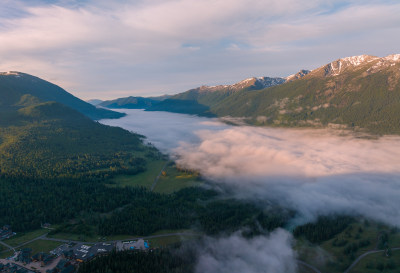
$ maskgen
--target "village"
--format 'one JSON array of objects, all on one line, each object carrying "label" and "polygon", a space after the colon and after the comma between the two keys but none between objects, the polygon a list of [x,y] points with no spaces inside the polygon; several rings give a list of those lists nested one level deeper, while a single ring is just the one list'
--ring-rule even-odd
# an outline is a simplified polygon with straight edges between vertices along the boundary
[{"label": "village", "polygon": [[[13,255],[5,259],[0,259],[0,272],[9,273],[34,273],[38,272],[43,273],[70,273],[77,272],[80,264],[88,261],[96,257],[115,251],[136,251],[149,251],[149,242],[142,239],[138,239],[136,240],[132,240],[90,243],[71,241],[65,243],[52,250],[48,253],[43,252],[35,253],[29,248],[14,249]],[[0,231],[0,241],[17,234],[12,231],[10,226],[4,226]]]}]

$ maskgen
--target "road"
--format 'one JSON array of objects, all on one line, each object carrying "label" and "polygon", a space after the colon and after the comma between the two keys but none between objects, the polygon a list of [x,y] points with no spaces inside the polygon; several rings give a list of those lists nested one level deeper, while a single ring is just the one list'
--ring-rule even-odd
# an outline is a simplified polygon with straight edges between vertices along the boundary
[{"label": "road", "polygon": [[151,191],[153,191],[159,179],[162,174],[162,173],[166,167],[169,162],[170,161],[167,161],[162,168],[160,172],[156,178],[155,179],[151,187]]},{"label": "road", "polygon": [[[7,244],[2,241],[0,241],[0,245],[1,244],[9,249],[14,251],[15,253],[15,249],[11,246]],[[9,251],[7,250],[3,251],[1,252],[4,252]]]},{"label": "road", "polygon": [[72,243],[80,244],[105,243],[115,243],[123,241],[132,241],[140,239],[149,239],[166,237],[173,236],[195,236],[199,235],[199,234],[187,232],[182,232],[180,233],[171,233],[155,235],[139,237],[129,238],[122,240],[101,241],[99,242],[90,242],[78,241],[68,240],[55,238],[51,238],[40,236],[42,237],[36,239],[39,239],[53,241],[67,243],[73,242]]},{"label": "road", "polygon": [[[371,254],[383,252],[385,250],[372,250],[363,254],[356,259],[349,267],[344,273],[347,273],[351,271],[357,264],[360,260],[367,256]],[[400,247],[395,247],[397,248],[392,248],[392,251],[400,250]]]},{"label": "road", "polygon": [[297,260],[297,263],[306,267],[312,270],[317,273],[321,273],[322,272],[318,270],[318,269],[311,265],[307,263],[300,260]]},{"label": "road", "polygon": [[[15,248],[7,244],[2,241],[0,243],[5,246],[9,249],[15,251],[15,249],[33,242],[37,240],[46,240],[60,242],[65,243],[69,243],[71,242],[79,244],[98,243],[115,243],[123,241],[132,241],[140,239],[149,239],[166,237],[173,236],[195,236],[199,235],[198,233],[184,232],[180,232],[176,233],[170,233],[155,235],[146,236],[129,238],[122,240],[117,240],[94,242],[89,242],[68,240],[55,238],[48,238],[47,233],[37,237],[31,240],[17,246]],[[344,273],[348,273],[364,258],[369,255],[382,252],[385,250],[372,250],[363,254],[356,259],[349,267],[349,268],[344,271]],[[297,263],[306,267],[312,270],[316,273],[322,273],[317,268],[301,260],[297,260]],[[392,248],[392,251],[400,250],[400,247]],[[5,250],[5,252],[10,250]],[[161,174],[162,170],[160,173]]]}]

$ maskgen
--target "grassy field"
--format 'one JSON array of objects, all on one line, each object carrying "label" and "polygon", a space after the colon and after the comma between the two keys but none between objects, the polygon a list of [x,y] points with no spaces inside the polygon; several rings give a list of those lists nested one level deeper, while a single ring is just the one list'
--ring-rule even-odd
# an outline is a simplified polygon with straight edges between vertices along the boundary
[{"label": "grassy field", "polygon": [[[378,242],[378,238],[384,231],[388,236],[388,245],[394,247],[400,246],[400,234],[397,230],[384,226],[380,224],[361,221],[357,222],[352,224],[342,232],[331,239],[324,242],[319,245],[312,244],[305,240],[301,239],[297,241],[296,249],[299,254],[299,259],[307,262],[315,266],[323,272],[343,272],[358,257],[367,251],[376,249]],[[361,261],[366,262],[370,260],[370,256],[368,256]],[[349,251],[350,246],[357,246],[354,250]],[[361,241],[366,244],[360,246]],[[374,273],[378,271],[370,271]]]},{"label": "grassy field", "polygon": [[164,165],[165,165],[166,161],[160,160],[155,161],[148,162],[146,171],[140,173],[135,175],[118,175],[112,179],[110,184],[107,184],[107,186],[112,187],[141,186],[150,189],[154,181],[160,172]]},{"label": "grassy field", "polygon": [[11,250],[9,251],[0,253],[0,258],[2,259],[7,258],[13,255],[14,252]]},{"label": "grassy field", "polygon": [[49,238],[53,238],[67,240],[75,241],[90,242],[95,242],[103,240],[101,239],[103,238],[97,235],[89,235],[91,236],[81,234],[77,234],[60,232],[61,233],[58,233],[46,236]]},{"label": "grassy field", "polygon": [[146,171],[135,175],[119,175],[113,178],[107,186],[112,187],[121,187],[132,186],[130,187],[141,186],[150,189],[160,172],[163,168],[165,166],[163,173],[160,176],[155,186],[154,191],[160,193],[169,194],[173,192],[178,191],[183,188],[197,185],[200,183],[198,174],[193,172],[187,171],[182,171],[177,169],[173,162],[159,160],[157,161],[153,161],[148,163]]},{"label": "grassy field", "polygon": [[155,192],[163,193],[168,194],[173,192],[178,191],[183,188],[192,186],[199,185],[201,182],[197,173],[189,171],[185,172],[177,169],[175,165],[170,164],[164,169],[164,173],[160,177],[154,189]]},{"label": "grassy field", "polygon": [[32,253],[33,255],[40,252],[44,252],[47,253],[52,250],[63,244],[62,242],[58,242],[45,240],[37,240],[35,241],[23,246],[23,248],[30,248],[32,249]]},{"label": "grassy field", "polygon": [[165,247],[169,245],[181,242],[188,240],[193,239],[197,237],[197,235],[186,235],[182,236],[172,236],[155,238],[149,239],[150,247]]},{"label": "grassy field", "polygon": [[384,272],[388,273],[391,272],[396,273],[400,272],[400,252],[399,250],[393,251],[393,255],[391,257],[387,257],[382,253],[372,254],[366,257],[362,260],[352,269],[351,273],[367,273]]},{"label": "grassy field", "polygon": [[40,236],[45,234],[49,232],[49,230],[45,229],[39,229],[34,231],[25,233],[16,233],[18,234],[14,236],[9,239],[4,240],[4,242],[11,246],[15,247],[27,242]]}]

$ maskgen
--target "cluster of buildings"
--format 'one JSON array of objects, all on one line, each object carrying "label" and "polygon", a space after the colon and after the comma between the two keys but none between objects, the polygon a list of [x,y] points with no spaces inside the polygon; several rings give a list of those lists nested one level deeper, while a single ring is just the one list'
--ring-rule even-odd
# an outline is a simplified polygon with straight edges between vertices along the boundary
[{"label": "cluster of buildings", "polygon": [[16,233],[12,231],[11,226],[7,225],[4,225],[0,230],[0,240],[7,239],[16,234]]},{"label": "cluster of buildings", "polygon": [[10,263],[5,263],[7,264],[0,263],[0,272],[5,273],[34,273],[34,271],[29,270],[18,265]]},{"label": "cluster of buildings", "polygon": [[40,252],[32,255],[32,250],[28,248],[22,249],[16,253],[13,257],[8,258],[9,263],[3,264],[0,261],[0,273],[33,273],[37,272],[54,273],[75,273],[80,263],[88,261],[97,256],[106,254],[114,250],[118,251],[131,250],[147,250],[149,246],[148,242],[141,239],[136,241],[121,241],[114,243],[101,242],[93,245],[78,243],[72,243],[64,244],[51,251],[48,253]]}]

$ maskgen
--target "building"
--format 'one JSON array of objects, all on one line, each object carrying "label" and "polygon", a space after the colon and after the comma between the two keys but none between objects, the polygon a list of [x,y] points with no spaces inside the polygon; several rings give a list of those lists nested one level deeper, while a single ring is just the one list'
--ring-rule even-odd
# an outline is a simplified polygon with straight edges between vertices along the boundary
[{"label": "building", "polygon": [[116,247],[118,251],[131,250],[146,250],[149,248],[149,244],[148,241],[144,241],[143,239],[140,239],[136,241],[132,241],[118,242]]},{"label": "building", "polygon": [[10,225],[4,225],[0,230],[0,240],[9,238],[10,237],[16,234],[12,231],[12,230]]}]

